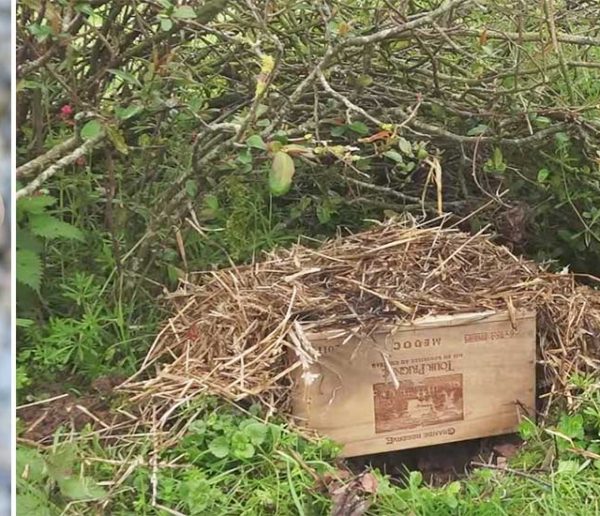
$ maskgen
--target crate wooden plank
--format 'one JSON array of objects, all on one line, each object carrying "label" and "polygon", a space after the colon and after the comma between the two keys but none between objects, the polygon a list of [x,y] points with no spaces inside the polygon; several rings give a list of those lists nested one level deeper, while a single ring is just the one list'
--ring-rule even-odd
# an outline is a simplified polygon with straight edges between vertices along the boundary
[{"label": "crate wooden plank", "polygon": [[368,337],[350,336],[345,332],[306,333],[308,339],[322,354],[316,363],[296,376],[293,412],[302,424],[345,445],[341,455],[353,456],[404,449],[514,432],[524,411],[533,416],[535,403],[535,352],[536,333],[535,312],[518,313],[513,322],[507,313],[486,313],[427,318],[412,324],[380,327]]}]

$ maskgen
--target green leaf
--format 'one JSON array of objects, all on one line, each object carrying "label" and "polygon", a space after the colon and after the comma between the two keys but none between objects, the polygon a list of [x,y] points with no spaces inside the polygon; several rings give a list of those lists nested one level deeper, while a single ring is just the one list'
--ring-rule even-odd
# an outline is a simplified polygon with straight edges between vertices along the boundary
[{"label": "green leaf", "polygon": [[39,489],[30,489],[26,492],[22,492],[20,489],[16,497],[16,512],[17,516],[54,516],[60,513],[54,504],[50,502],[45,493]]},{"label": "green leaf", "polygon": [[34,324],[34,321],[30,319],[20,318],[16,318],[15,325],[17,327],[21,327],[25,328],[30,327]]},{"label": "green leaf", "polygon": [[578,461],[572,460],[560,460],[558,466],[557,470],[557,474],[576,475],[580,469],[580,465]]},{"label": "green leaf", "polygon": [[239,153],[236,160],[245,165],[251,164],[252,162],[252,156],[249,148],[245,148]]},{"label": "green leaf", "polygon": [[338,137],[342,136],[345,132],[348,126],[342,125],[339,126],[336,126],[331,129],[331,135],[334,137]]},{"label": "green leaf", "polygon": [[467,134],[469,136],[476,136],[484,134],[487,130],[488,128],[489,127],[483,124],[480,124],[473,128],[468,131]]},{"label": "green leaf", "polygon": [[29,230],[24,228],[20,228],[17,232],[16,239],[16,247],[19,249],[28,249],[37,253],[41,253],[44,249],[44,245],[42,240],[38,238],[31,234]]},{"label": "green leaf", "polygon": [[167,264],[167,274],[170,281],[175,282],[176,282],[185,277],[185,272],[179,268],[176,267],[170,264]]},{"label": "green leaf", "polygon": [[126,142],[122,133],[116,127],[112,126],[106,126],[107,135],[113,144],[116,149],[123,154],[127,155],[129,150]]},{"label": "green leaf", "polygon": [[399,148],[401,152],[405,155],[412,157],[413,156],[413,152],[412,145],[409,141],[404,138],[400,137],[398,143]]},{"label": "green leaf", "polygon": [[74,226],[53,216],[45,214],[39,215],[31,215],[29,219],[30,221],[30,229],[32,234],[48,239],[61,238],[73,240],[83,241],[84,239],[82,231]]},{"label": "green leaf", "polygon": [[263,150],[267,150],[267,147],[260,135],[256,134],[251,136],[247,139],[246,143],[248,147],[255,148]]},{"label": "green leaf", "polygon": [[282,432],[282,430],[280,426],[276,425],[271,425],[270,430],[271,428],[271,438],[274,446],[276,446],[279,442],[281,438]]},{"label": "green leaf", "polygon": [[47,477],[46,464],[42,456],[39,451],[33,448],[18,447],[16,455],[16,472],[17,478],[21,478],[26,480],[31,483],[40,483]]},{"label": "green leaf", "polygon": [[36,38],[38,42],[42,42],[53,34],[52,28],[48,25],[44,24],[45,25],[40,25],[36,23],[32,23],[34,24],[29,25],[28,29],[31,34]]},{"label": "green leaf", "polygon": [[562,433],[571,438],[579,439],[583,439],[584,435],[584,422],[582,414],[575,414],[573,415],[563,414],[560,419],[558,426],[558,430]]},{"label": "green leaf", "polygon": [[190,198],[195,198],[198,192],[198,184],[196,180],[191,179],[186,181],[185,186],[185,190],[187,194]]},{"label": "green leaf", "polygon": [[534,122],[537,127],[539,128],[543,128],[548,127],[550,126],[552,122],[550,118],[542,116],[538,116],[534,118]]},{"label": "green leaf", "polygon": [[127,107],[115,107],[115,113],[117,117],[122,120],[126,120],[133,117],[143,111],[143,107],[139,105],[131,105]]},{"label": "green leaf", "polygon": [[211,441],[208,447],[210,452],[217,458],[222,458],[226,457],[229,453],[229,444],[228,439],[224,436],[219,436]]},{"label": "green leaf", "polygon": [[175,18],[182,19],[192,19],[196,18],[196,13],[194,9],[190,6],[182,6],[177,8],[176,8],[173,13],[173,17]]},{"label": "green leaf", "polygon": [[135,76],[128,72],[121,70],[113,69],[109,69],[108,72],[109,72],[123,81],[132,84],[141,88],[142,86],[139,80]]},{"label": "green leaf", "polygon": [[254,446],[250,443],[249,438],[246,432],[240,430],[233,433],[231,437],[231,446],[233,454],[236,458],[243,459],[251,458],[255,454],[255,450]]},{"label": "green leaf", "polygon": [[409,475],[409,486],[412,488],[416,488],[420,486],[422,484],[423,480],[423,476],[421,472],[419,471],[411,471]]},{"label": "green leaf", "polygon": [[280,151],[275,153],[269,177],[269,184],[272,195],[278,196],[286,194],[290,190],[295,170],[294,160],[287,154],[284,152]]},{"label": "green leaf", "polygon": [[42,277],[42,263],[39,254],[33,251],[26,249],[17,249],[16,254],[16,273],[17,281],[31,288],[36,291],[39,291]]},{"label": "green leaf", "polygon": [[76,448],[73,444],[65,443],[58,448],[50,455],[46,459],[46,463],[50,477],[57,482],[68,479],[72,476],[77,452]]},{"label": "green leaf", "polygon": [[253,457],[255,453],[255,449],[253,445],[249,443],[245,443],[245,444],[235,447],[233,453],[236,458],[243,459],[248,459]]},{"label": "green leaf", "polygon": [[546,181],[550,175],[550,170],[546,168],[543,168],[538,171],[537,178],[538,183],[542,183]]},{"label": "green leaf", "polygon": [[206,206],[206,207],[216,212],[219,208],[219,203],[218,199],[215,195],[209,194],[204,198],[204,202]]},{"label": "green leaf", "polygon": [[417,152],[417,158],[421,160],[425,159],[429,156],[429,152],[427,150],[424,146],[419,146]]},{"label": "green leaf", "polygon": [[197,435],[205,435],[207,431],[207,425],[205,421],[203,420],[196,420],[189,425],[188,430],[188,431],[193,433]]},{"label": "green leaf", "polygon": [[97,500],[103,498],[106,494],[105,490],[97,484],[95,480],[89,477],[71,477],[69,478],[63,479],[58,482],[61,493],[66,497],[72,500]]},{"label": "green leaf", "polygon": [[390,150],[383,153],[384,156],[396,162],[397,163],[403,163],[403,158],[401,154],[395,151],[391,150]]},{"label": "green leaf", "polygon": [[348,126],[349,129],[358,134],[362,136],[368,135],[369,131],[367,125],[362,122],[358,121],[355,121]]},{"label": "green leaf", "polygon": [[499,169],[502,167],[503,163],[503,157],[501,149],[499,147],[495,147],[494,150],[492,158],[494,165],[495,169]]},{"label": "green leaf", "polygon": [[445,501],[446,505],[452,509],[456,509],[458,506],[458,500],[454,495],[450,494],[446,494],[445,499]]},{"label": "green leaf", "polygon": [[167,32],[171,30],[173,26],[173,24],[172,20],[166,17],[161,17],[160,20],[161,31]]},{"label": "green leaf", "polygon": [[318,219],[321,224],[326,224],[331,221],[332,216],[334,212],[327,204],[323,204],[316,207],[316,214]]},{"label": "green leaf", "polygon": [[461,489],[461,483],[458,481],[454,481],[446,486],[446,492],[452,495],[456,495],[460,493]]},{"label": "green leaf", "polygon": [[94,11],[92,7],[89,3],[77,3],[75,6],[75,10],[84,14],[86,14],[89,16],[94,16]]},{"label": "green leaf", "polygon": [[524,440],[529,440],[537,435],[537,428],[535,424],[531,421],[527,419],[523,419],[519,425],[518,431],[520,436]]},{"label": "green leaf", "polygon": [[265,424],[260,422],[253,422],[244,427],[244,432],[252,444],[256,446],[260,446],[265,440],[267,436],[269,427]]},{"label": "green leaf", "polygon": [[103,127],[101,123],[97,120],[90,120],[82,127],[81,132],[81,137],[85,140],[89,140],[94,138],[101,134]]},{"label": "green leaf", "polygon": [[48,195],[37,195],[35,196],[29,196],[18,199],[17,204],[17,210],[21,211],[25,213],[35,213],[39,214],[44,212],[46,208],[55,204],[57,200],[56,198]]}]

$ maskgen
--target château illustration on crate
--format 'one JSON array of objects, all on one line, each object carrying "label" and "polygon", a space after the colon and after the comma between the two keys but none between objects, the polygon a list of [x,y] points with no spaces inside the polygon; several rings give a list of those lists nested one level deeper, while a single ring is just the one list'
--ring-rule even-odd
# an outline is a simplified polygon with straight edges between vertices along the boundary
[{"label": "ch\u00e2teau illustration on crate", "polygon": [[367,336],[346,330],[312,333],[308,329],[305,336],[320,353],[318,360],[296,373],[293,400],[293,414],[300,424],[344,445],[342,456],[353,456],[413,448],[515,432],[523,416],[535,418],[536,317],[534,311],[507,313],[488,312],[424,318],[410,324],[382,325],[373,329]]}]

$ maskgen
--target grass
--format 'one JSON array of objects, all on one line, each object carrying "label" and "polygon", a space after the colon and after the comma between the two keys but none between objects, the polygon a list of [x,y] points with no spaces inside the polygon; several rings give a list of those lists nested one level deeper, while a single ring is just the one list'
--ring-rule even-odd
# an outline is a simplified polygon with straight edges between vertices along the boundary
[{"label": "grass", "polygon": [[[343,475],[335,460],[338,448],[330,441],[308,442],[279,422],[263,423],[257,406],[245,411],[206,397],[183,408],[178,417],[191,423],[185,436],[173,447],[154,455],[154,441],[146,436],[106,447],[89,428],[76,439],[70,434],[57,434],[54,445],[44,451],[22,445],[17,452],[19,514],[97,514],[101,507],[105,514],[177,514],[252,515],[272,514],[325,515],[331,510],[332,500],[325,487]],[[374,471],[378,491],[373,495],[369,515],[411,514],[415,515],[592,515],[600,512],[600,461],[595,458],[600,444],[600,386],[591,378],[577,378],[583,388],[578,409],[572,414],[561,413],[555,426],[542,429],[527,421],[520,427],[526,444],[505,469],[479,468],[463,479],[435,489],[426,485],[420,472],[412,471],[403,483]]]}]

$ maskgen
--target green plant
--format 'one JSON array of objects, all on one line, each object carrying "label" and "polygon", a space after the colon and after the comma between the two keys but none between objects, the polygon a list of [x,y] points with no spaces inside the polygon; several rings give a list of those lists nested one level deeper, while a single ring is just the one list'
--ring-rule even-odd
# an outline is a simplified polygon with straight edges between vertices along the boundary
[{"label": "green plant", "polygon": [[42,255],[45,243],[54,239],[84,242],[84,233],[78,228],[56,216],[56,212],[51,212],[51,207],[56,204],[57,199],[49,195],[36,195],[19,199],[16,208],[16,218],[18,229],[18,236],[16,246],[16,273],[18,282],[36,291],[40,290],[43,274],[43,266]]},{"label": "green plant", "polygon": [[23,336],[18,359],[22,387],[30,383],[28,371],[36,370],[38,374],[49,376],[65,370],[92,378],[119,370],[132,371],[135,364],[135,355],[131,350],[131,345],[144,336],[133,336],[127,322],[127,315],[121,303],[108,304],[103,296],[104,287],[93,274],[76,273],[67,279],[61,290],[63,302],[68,309],[61,315],[51,316],[45,325],[29,324],[20,330]]},{"label": "green plant", "polygon": [[57,515],[61,513],[59,506],[63,502],[74,501],[81,502],[101,499],[106,496],[106,491],[91,477],[84,474],[84,466],[78,457],[79,452],[75,444],[68,442],[55,447],[48,452],[44,454],[33,448],[21,447],[17,448],[16,462],[18,484],[17,489],[17,513],[24,516],[33,514],[50,515]]},{"label": "green plant", "polygon": [[111,493],[107,509],[112,514],[154,514],[152,482],[157,486],[155,504],[187,514],[295,514],[318,515],[327,512],[330,502],[319,490],[314,475],[335,474],[335,469],[330,463],[338,449],[330,442],[314,443],[306,441],[279,423],[267,423],[258,419],[254,407],[249,413],[220,405],[213,399],[204,398],[184,406],[179,417],[195,417],[181,441],[154,457],[152,445],[149,440],[139,440],[133,449],[125,450],[119,445],[112,447],[102,445],[90,430],[83,430],[81,444],[76,447],[67,441],[43,452],[21,446],[18,453],[19,469],[18,497],[24,508],[46,506],[53,510],[64,507],[70,501],[77,501],[78,514],[95,514],[97,500],[105,501],[100,485],[105,481],[113,480],[119,464],[128,463],[135,455],[137,467],[128,469],[126,475],[120,479],[120,489]]}]

